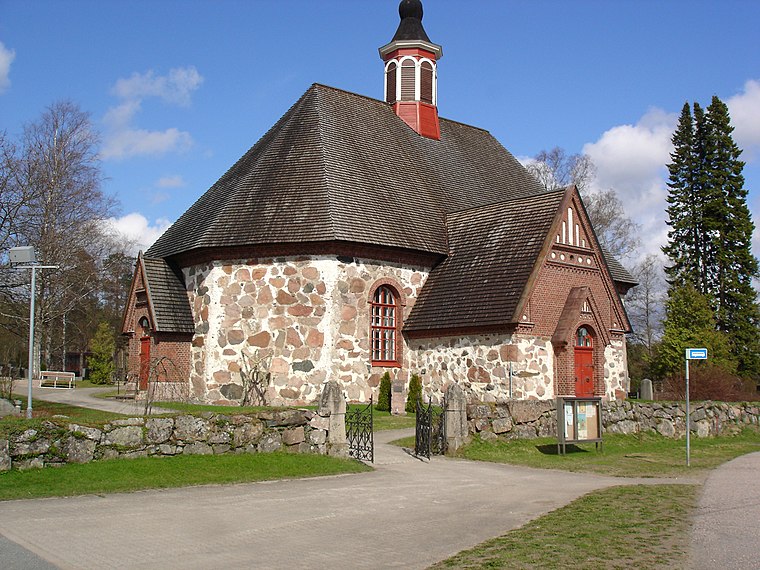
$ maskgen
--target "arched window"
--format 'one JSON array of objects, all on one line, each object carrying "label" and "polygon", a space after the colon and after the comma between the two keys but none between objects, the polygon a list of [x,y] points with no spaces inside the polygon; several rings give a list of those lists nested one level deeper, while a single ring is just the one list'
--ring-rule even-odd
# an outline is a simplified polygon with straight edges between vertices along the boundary
[{"label": "arched window", "polygon": [[576,347],[586,347],[591,348],[593,345],[593,341],[592,337],[586,327],[582,327],[578,329],[576,339]]},{"label": "arched window", "polygon": [[414,60],[410,59],[406,59],[401,64],[401,101],[412,101],[416,100],[416,65]]},{"label": "arched window", "polygon": [[390,103],[394,103],[397,99],[396,90],[397,80],[396,82],[397,68],[397,64],[393,61],[389,63],[386,72],[386,102]]},{"label": "arched window", "polygon": [[373,365],[382,366],[400,365],[398,350],[398,343],[400,331],[400,310],[399,297],[392,288],[386,285],[382,285],[375,291],[371,304],[371,359]]},{"label": "arched window", "polygon": [[420,100],[426,103],[433,104],[433,87],[434,81],[433,79],[434,75],[433,65],[428,61],[423,61],[421,64],[420,91]]}]

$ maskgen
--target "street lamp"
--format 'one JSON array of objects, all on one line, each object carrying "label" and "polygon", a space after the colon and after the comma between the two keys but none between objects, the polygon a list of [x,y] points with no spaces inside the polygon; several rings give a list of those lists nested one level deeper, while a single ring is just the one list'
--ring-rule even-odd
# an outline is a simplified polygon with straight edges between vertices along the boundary
[{"label": "street lamp", "polygon": [[12,247],[9,252],[10,262],[18,268],[23,269],[31,269],[30,321],[29,343],[28,366],[27,374],[28,378],[28,397],[26,415],[27,419],[32,419],[32,388],[34,348],[34,329],[35,307],[36,285],[36,269],[57,269],[59,266],[51,266],[39,265],[36,260],[33,246]]}]

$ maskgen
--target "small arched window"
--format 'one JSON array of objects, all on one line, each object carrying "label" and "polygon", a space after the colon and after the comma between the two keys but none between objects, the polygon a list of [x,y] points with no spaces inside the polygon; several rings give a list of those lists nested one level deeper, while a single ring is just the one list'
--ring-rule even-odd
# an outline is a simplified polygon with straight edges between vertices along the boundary
[{"label": "small arched window", "polygon": [[400,365],[398,350],[398,344],[400,329],[399,297],[391,287],[384,285],[377,288],[371,302],[371,359],[373,365],[382,366],[389,366]]},{"label": "small arched window", "polygon": [[586,327],[582,327],[578,329],[576,339],[576,347],[582,347],[589,348],[593,347],[593,340],[591,335]]},{"label": "small arched window", "polygon": [[426,103],[433,104],[433,94],[434,72],[432,64],[426,60],[421,63],[420,92],[420,100]]},{"label": "small arched window", "polygon": [[390,103],[394,103],[397,99],[396,90],[397,80],[396,82],[397,69],[397,65],[395,62],[391,62],[388,66],[386,72],[386,102]]},{"label": "small arched window", "polygon": [[410,59],[406,59],[401,64],[401,101],[412,101],[416,100],[416,65],[414,60]]},{"label": "small arched window", "polygon": [[149,336],[150,332],[150,326],[148,318],[143,316],[139,320],[138,324],[140,329],[139,331],[143,337]]}]

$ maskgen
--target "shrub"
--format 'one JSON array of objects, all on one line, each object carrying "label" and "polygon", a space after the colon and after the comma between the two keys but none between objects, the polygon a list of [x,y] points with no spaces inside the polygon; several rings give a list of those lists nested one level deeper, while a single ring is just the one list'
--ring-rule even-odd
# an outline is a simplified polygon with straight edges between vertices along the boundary
[{"label": "shrub", "polygon": [[378,398],[375,409],[379,411],[391,411],[391,382],[389,372],[386,371],[383,375],[380,382]]},{"label": "shrub", "polygon": [[[753,389],[753,383],[748,382],[737,376],[729,373],[719,367],[704,363],[692,364],[690,368],[690,398],[694,400],[735,401],[750,401],[756,399],[757,395]],[[674,374],[666,378],[663,384],[663,392],[660,396],[664,399],[677,400],[685,400],[685,380],[683,376]]]},{"label": "shrub", "polygon": [[420,377],[415,373],[410,379],[409,386],[405,409],[407,413],[416,413],[416,403],[422,399],[422,385]]}]

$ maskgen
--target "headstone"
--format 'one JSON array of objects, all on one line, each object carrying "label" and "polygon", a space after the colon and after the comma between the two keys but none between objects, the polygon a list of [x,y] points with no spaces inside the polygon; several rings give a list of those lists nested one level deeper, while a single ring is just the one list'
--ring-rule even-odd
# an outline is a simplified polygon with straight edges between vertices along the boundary
[{"label": "headstone", "polygon": [[324,384],[320,399],[318,411],[318,415],[329,418],[329,424],[327,440],[327,450],[329,455],[346,456],[348,451],[345,427],[346,402],[343,393],[337,381],[332,380]]},{"label": "headstone", "polygon": [[653,388],[651,379],[646,378],[641,381],[640,392],[640,399],[645,400],[649,400],[649,401],[653,400]]},{"label": "headstone", "polygon": [[399,379],[393,381],[391,391],[391,411],[392,415],[405,415],[406,413],[405,407],[406,403],[406,396],[405,383]]},{"label": "headstone", "polygon": [[467,399],[463,390],[459,384],[455,383],[449,386],[446,394],[445,425],[447,444],[449,450],[454,451],[460,447],[469,440],[469,432],[467,420]]}]

